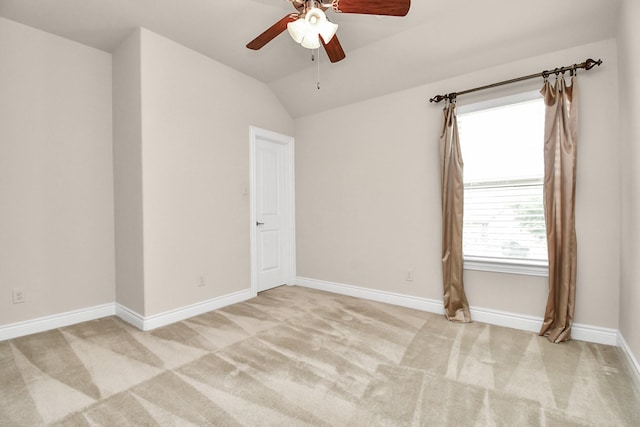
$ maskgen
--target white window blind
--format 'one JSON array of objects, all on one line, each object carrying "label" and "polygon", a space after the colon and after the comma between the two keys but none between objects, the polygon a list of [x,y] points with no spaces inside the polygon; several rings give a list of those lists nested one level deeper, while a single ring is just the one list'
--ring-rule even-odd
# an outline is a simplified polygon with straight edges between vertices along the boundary
[{"label": "white window blind", "polygon": [[544,264],[547,259],[547,252],[542,195],[542,181],[535,179],[517,181],[488,182],[479,184],[468,184],[465,188],[464,254],[469,257],[498,259],[527,260]]},{"label": "white window blind", "polygon": [[544,169],[543,157],[544,133],[544,105],[541,98],[532,100],[504,101],[500,103],[459,109],[458,120],[464,168],[464,181],[465,187],[464,204],[463,245],[465,265],[469,262],[478,262],[543,266],[547,266],[547,251],[542,192]]}]

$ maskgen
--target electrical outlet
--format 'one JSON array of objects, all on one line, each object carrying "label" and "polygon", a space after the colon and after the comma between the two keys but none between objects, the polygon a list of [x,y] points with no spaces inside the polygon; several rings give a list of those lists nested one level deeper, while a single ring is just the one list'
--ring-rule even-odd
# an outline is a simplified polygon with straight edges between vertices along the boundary
[{"label": "electrical outlet", "polygon": [[206,285],[206,276],[202,275],[200,275],[198,285],[198,287],[201,287]]},{"label": "electrical outlet", "polygon": [[406,273],[405,278],[406,281],[413,281],[414,279],[414,273],[412,269],[408,269]]},{"label": "electrical outlet", "polygon": [[25,301],[25,295],[23,290],[18,288],[14,288],[12,292],[13,304],[17,304],[24,303]]}]

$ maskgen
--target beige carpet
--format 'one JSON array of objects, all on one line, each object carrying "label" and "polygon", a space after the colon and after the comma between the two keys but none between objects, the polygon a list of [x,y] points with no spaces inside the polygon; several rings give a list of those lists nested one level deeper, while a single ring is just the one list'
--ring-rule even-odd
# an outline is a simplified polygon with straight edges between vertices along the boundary
[{"label": "beige carpet", "polygon": [[438,315],[297,287],[280,287],[261,294],[257,298],[146,333],[112,317],[12,340],[0,342],[0,426],[64,425],[69,426],[207,426],[299,426],[640,426],[640,395],[634,386],[619,348],[574,341],[556,346],[533,334],[479,323],[453,324]]}]

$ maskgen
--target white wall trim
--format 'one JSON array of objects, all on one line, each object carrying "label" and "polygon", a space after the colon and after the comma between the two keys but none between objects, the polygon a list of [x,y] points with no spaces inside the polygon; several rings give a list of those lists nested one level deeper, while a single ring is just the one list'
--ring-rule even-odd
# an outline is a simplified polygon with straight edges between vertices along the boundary
[{"label": "white wall trim", "polygon": [[442,301],[381,291],[356,286],[324,281],[302,277],[297,277],[295,283],[300,286],[355,297],[386,303],[419,310],[444,315],[444,311]]},{"label": "white wall trim", "polygon": [[491,259],[476,257],[467,257],[464,259],[463,268],[466,270],[472,270],[524,275],[546,277],[548,277],[548,266],[533,263],[517,262],[510,262],[505,259],[498,261]]},{"label": "white wall trim", "polygon": [[144,317],[138,313],[118,303],[115,303],[115,313],[119,318],[128,323],[141,330],[144,330]]},{"label": "white wall trim", "polygon": [[115,315],[139,329],[146,331],[173,323],[249,299],[255,296],[250,288],[244,290],[151,316],[145,317],[118,303],[113,303],[52,315],[17,323],[0,326],[0,341],[46,331],[79,323]]},{"label": "white wall trim", "polygon": [[543,319],[532,316],[483,308],[470,306],[471,317],[473,321],[511,328],[531,332],[538,333],[543,322]]},{"label": "white wall trim", "polygon": [[571,334],[573,339],[583,341],[614,346],[618,346],[618,331],[614,329],[582,324],[573,323]]},{"label": "white wall trim", "polygon": [[100,305],[86,308],[42,317],[26,321],[0,326],[0,341],[42,332],[83,322],[115,315],[114,303]]},{"label": "white wall trim", "polygon": [[634,355],[625,339],[619,330],[617,335],[618,341],[617,345],[621,348],[626,356],[630,371],[633,375],[637,389],[640,390],[640,364],[638,360]]},{"label": "white wall trim", "polygon": [[[442,300],[429,299],[395,293],[379,291],[361,287],[324,281],[302,277],[298,277],[296,283],[301,286],[382,302],[439,314],[444,314],[443,304]],[[471,316],[474,321],[538,333],[544,319],[537,317],[501,311],[470,306]],[[573,339],[608,345],[618,345],[618,331],[611,329],[573,323],[572,332]]]},{"label": "white wall trim", "polygon": [[120,305],[117,314],[124,320],[136,327],[144,331],[148,331],[180,321],[233,304],[245,301],[255,296],[250,288],[244,290],[225,295],[193,304],[169,311],[146,317],[143,316]]}]

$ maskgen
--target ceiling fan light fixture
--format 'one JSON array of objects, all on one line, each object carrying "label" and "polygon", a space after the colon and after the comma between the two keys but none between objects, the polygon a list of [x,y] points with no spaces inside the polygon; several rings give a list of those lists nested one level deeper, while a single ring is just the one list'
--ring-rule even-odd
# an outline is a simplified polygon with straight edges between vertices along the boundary
[{"label": "ceiling fan light fixture", "polygon": [[325,43],[328,43],[335,35],[337,31],[338,27],[338,25],[330,22],[328,20],[324,23],[323,27],[319,33]]},{"label": "ceiling fan light fixture", "polygon": [[297,43],[302,43],[304,37],[308,30],[307,22],[303,19],[299,19],[289,23],[287,26],[288,31],[293,40]]},{"label": "ceiling fan light fixture", "polygon": [[301,43],[302,46],[308,49],[319,49],[321,44],[320,43],[319,37],[317,33],[313,32],[308,32],[304,37]]},{"label": "ceiling fan light fixture", "polygon": [[320,8],[313,7],[307,11],[304,18],[310,28],[317,32],[319,32],[323,24],[328,21],[325,14]]},{"label": "ceiling fan light fixture", "polygon": [[324,12],[320,9],[315,7],[308,10],[304,17],[288,24],[287,28],[290,35],[295,42],[300,44],[307,49],[318,49],[321,45],[319,38],[320,35],[326,44],[334,37],[339,26],[328,21]]}]

